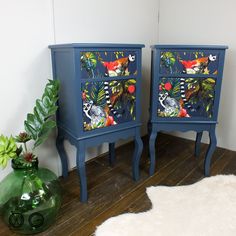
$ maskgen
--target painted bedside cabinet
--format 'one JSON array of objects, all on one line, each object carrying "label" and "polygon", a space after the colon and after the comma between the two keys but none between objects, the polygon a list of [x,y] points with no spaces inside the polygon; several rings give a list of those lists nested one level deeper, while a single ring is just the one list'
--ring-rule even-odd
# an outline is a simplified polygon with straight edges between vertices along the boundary
[{"label": "painted bedside cabinet", "polygon": [[87,147],[98,145],[105,142],[109,143],[109,159],[111,166],[115,160],[115,142],[120,139],[125,139],[133,136],[135,143],[135,147],[133,159],[133,178],[138,181],[139,175],[139,161],[143,146],[140,136],[140,113],[141,73],[141,52],[144,45],[124,44],[65,44],[63,45],[52,45],[48,47],[51,49],[53,72],[53,78],[61,81],[61,89],[59,95],[57,119],[58,130],[57,145],[62,164],[62,171],[65,178],[68,174],[68,164],[66,155],[63,144],[64,139],[69,140],[71,144],[76,146],[77,150],[76,159],[77,168],[80,179],[80,198],[82,202],[87,201],[87,186],[85,164],[85,151]]},{"label": "painted bedside cabinet", "polygon": [[150,165],[150,174],[153,175],[155,168],[155,142],[158,131],[187,131],[192,130],[197,132],[195,147],[195,156],[199,156],[200,150],[200,145],[203,131],[209,131],[210,142],[205,159],[204,168],[205,175],[209,177],[211,158],[217,144],[215,129],[217,123],[217,119],[224,63],[225,51],[228,46],[203,46],[191,45],[187,46],[179,45],[155,45],[151,47],[152,49],[152,75],[149,130],[150,132],[149,147],[151,164]]}]

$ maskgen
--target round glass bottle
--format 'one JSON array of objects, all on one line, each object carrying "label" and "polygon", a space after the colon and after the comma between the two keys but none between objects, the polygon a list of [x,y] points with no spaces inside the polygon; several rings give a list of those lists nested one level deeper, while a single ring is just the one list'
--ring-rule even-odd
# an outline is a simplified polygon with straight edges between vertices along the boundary
[{"label": "round glass bottle", "polygon": [[24,166],[14,163],[14,158],[12,161],[13,172],[6,176],[4,180],[0,184],[0,213],[4,221],[12,231],[23,234],[30,234],[42,232],[50,226],[54,221],[61,205],[61,194],[60,187],[57,176],[50,170],[43,168],[38,168],[38,160],[32,162],[30,166]]}]

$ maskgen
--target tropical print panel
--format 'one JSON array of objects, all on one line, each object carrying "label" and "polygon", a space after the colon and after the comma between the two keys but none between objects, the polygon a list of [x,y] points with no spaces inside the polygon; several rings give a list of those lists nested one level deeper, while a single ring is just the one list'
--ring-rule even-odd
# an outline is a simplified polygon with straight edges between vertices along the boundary
[{"label": "tropical print panel", "polygon": [[200,117],[211,118],[213,114],[212,115],[214,100],[215,90],[215,86],[216,82],[214,78],[165,78],[161,77],[158,90],[158,102],[157,113],[158,117]]},{"label": "tropical print panel", "polygon": [[119,80],[92,82],[87,82],[82,85],[83,116],[83,122],[85,131],[91,130],[108,126],[112,126],[126,122],[135,120],[136,108],[135,110],[136,94],[136,79],[130,79],[128,80]]},{"label": "tropical print panel", "polygon": [[137,74],[137,70],[136,53],[133,51],[95,51],[91,52],[81,52],[81,72],[82,78],[98,78],[103,77],[130,76],[135,75]]},{"label": "tropical print panel", "polygon": [[161,52],[160,61],[160,73],[163,74],[217,74],[218,62],[218,54],[200,51],[164,51],[166,52]]}]

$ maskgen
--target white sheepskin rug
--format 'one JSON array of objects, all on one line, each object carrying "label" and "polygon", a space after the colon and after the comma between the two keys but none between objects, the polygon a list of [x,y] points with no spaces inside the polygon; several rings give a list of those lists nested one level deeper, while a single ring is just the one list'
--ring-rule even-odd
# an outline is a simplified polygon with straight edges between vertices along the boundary
[{"label": "white sheepskin rug", "polygon": [[151,187],[147,188],[147,193],[152,203],[152,209],[146,212],[136,214],[132,213],[128,213],[110,218],[97,228],[95,235],[98,236],[151,236],[155,235],[160,236],[225,236],[236,236],[236,176],[232,175],[219,175],[210,178],[206,178],[192,185],[172,187],[163,186]]}]

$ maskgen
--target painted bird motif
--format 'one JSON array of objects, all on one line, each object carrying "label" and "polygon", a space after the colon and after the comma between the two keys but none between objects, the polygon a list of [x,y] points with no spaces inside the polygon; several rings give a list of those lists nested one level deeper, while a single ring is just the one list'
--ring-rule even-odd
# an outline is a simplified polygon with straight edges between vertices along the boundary
[{"label": "painted bird motif", "polygon": [[211,53],[208,57],[204,57],[198,58],[194,60],[179,60],[180,62],[183,66],[183,73],[190,74],[202,74],[207,73],[208,69],[207,66],[208,68],[209,63],[215,61],[217,58],[215,54],[214,57]]},{"label": "painted bird motif", "polygon": [[[216,61],[217,57],[215,54],[214,57],[211,53],[208,57],[204,57],[198,58],[194,60],[179,60],[180,62],[183,66],[183,73],[188,74],[205,74],[209,73],[208,68],[209,63]],[[193,105],[188,102],[190,96],[188,96],[186,89],[186,78],[180,78],[180,92],[184,107],[191,110],[193,112],[196,110],[191,106]],[[195,91],[195,88],[193,88],[193,91]]]},{"label": "painted bird motif", "polygon": [[135,61],[135,55],[131,55],[131,53],[128,57],[124,57],[116,60],[115,61],[107,62],[103,61],[101,62],[102,64],[106,69],[105,76],[107,77],[122,76],[127,75],[129,74],[128,69],[129,63]]}]

